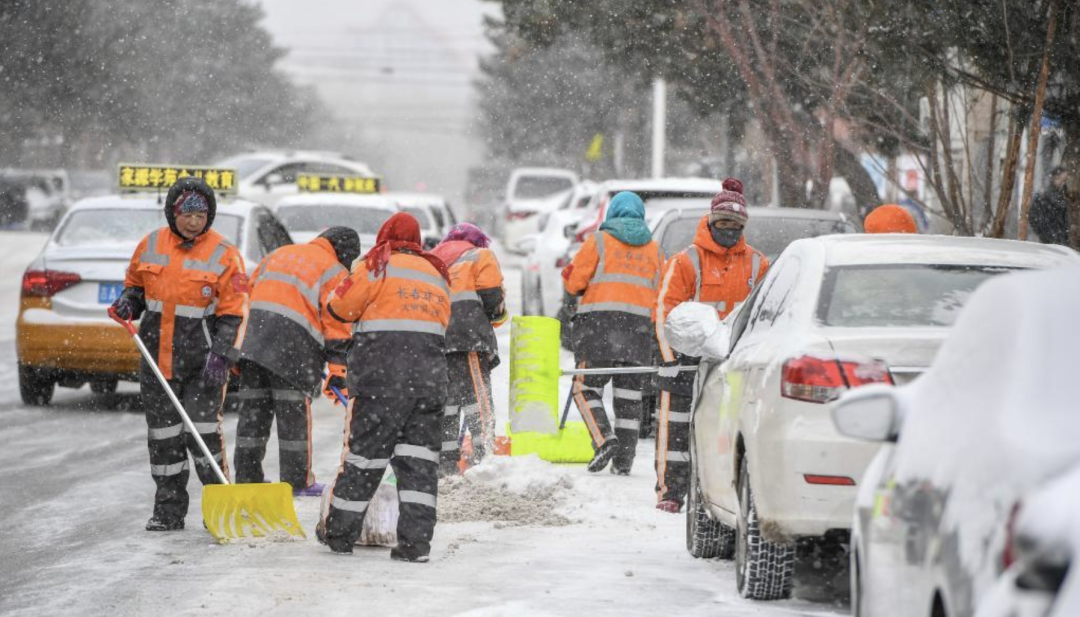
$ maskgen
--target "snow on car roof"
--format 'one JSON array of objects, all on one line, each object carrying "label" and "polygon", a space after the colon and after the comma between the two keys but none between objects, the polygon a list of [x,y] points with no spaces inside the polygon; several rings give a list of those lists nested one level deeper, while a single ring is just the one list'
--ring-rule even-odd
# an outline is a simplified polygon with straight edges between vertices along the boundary
[{"label": "snow on car roof", "polygon": [[443,204],[446,200],[442,195],[431,193],[394,192],[393,192],[384,193],[386,197],[403,202],[417,202],[432,205],[438,205]]},{"label": "snow on car roof", "polygon": [[[161,209],[162,205],[157,195],[144,194],[118,194],[86,198],[74,203],[69,211],[105,209]],[[218,198],[218,213],[229,213],[247,216],[253,208],[262,207],[256,203],[241,199],[230,199]],[[164,199],[164,191],[159,198]]]},{"label": "snow on car roof", "polygon": [[825,248],[826,262],[829,266],[898,263],[1002,266],[1021,268],[1044,268],[1059,264],[1080,263],[1080,256],[1065,247],[1001,239],[905,234],[838,234],[798,240],[792,246],[803,243],[818,243]]},{"label": "snow on car roof", "polygon": [[693,192],[700,191],[704,193],[716,193],[722,190],[722,181],[713,179],[688,177],[684,178],[668,177],[670,178],[644,179],[624,179],[608,180],[602,183],[599,190],[605,192],[634,191],[688,191]]},{"label": "snow on car roof", "polygon": [[286,197],[277,203],[276,209],[289,206],[323,206],[327,205],[360,207],[390,210],[397,210],[393,200],[385,194],[372,194],[368,195],[360,194],[313,193]]}]

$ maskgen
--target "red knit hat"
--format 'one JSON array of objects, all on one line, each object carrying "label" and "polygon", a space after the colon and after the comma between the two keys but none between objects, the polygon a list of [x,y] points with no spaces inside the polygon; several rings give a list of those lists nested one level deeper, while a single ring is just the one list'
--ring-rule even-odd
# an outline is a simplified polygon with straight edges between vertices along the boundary
[{"label": "red knit hat", "polygon": [[745,225],[748,220],[748,212],[745,198],[743,194],[743,184],[735,178],[728,178],[723,181],[723,190],[714,197],[711,203],[711,210],[709,216],[710,224],[720,220],[730,220]]}]

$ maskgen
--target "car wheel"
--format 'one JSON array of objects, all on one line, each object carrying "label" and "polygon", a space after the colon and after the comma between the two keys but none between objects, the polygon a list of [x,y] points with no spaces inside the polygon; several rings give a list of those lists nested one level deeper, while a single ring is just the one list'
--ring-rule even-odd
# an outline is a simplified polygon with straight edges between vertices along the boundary
[{"label": "car wheel", "polygon": [[700,485],[695,463],[691,460],[690,483],[686,513],[686,544],[688,552],[695,558],[710,558],[731,559],[735,549],[735,530],[719,521],[712,520],[709,515],[701,497]]},{"label": "car wheel", "polygon": [[19,365],[19,384],[22,401],[27,405],[40,406],[48,405],[51,401],[55,387],[55,382],[49,374],[43,371],[27,366]]},{"label": "car wheel", "polygon": [[749,463],[744,459],[741,468],[739,484],[739,511],[737,519],[736,548],[736,580],[739,593],[745,598],[757,600],[775,600],[788,598],[792,592],[794,573],[795,546],[767,541],[762,535],[750,486]]},{"label": "car wheel", "polygon": [[90,385],[91,391],[96,394],[112,394],[116,392],[118,385],[118,379],[102,379],[100,380],[91,380]]}]

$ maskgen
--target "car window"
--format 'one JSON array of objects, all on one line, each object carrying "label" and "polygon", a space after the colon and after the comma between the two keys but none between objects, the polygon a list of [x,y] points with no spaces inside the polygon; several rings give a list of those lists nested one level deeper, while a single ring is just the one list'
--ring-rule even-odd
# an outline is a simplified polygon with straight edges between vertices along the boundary
[{"label": "car window", "polygon": [[453,208],[449,202],[446,202],[444,206],[444,210],[450,226],[457,225],[458,221]]},{"label": "car window", "polygon": [[518,178],[514,186],[512,199],[537,199],[549,196],[573,188],[574,184],[569,178],[552,176],[523,176]]},{"label": "car window", "polygon": [[[53,240],[57,245],[67,247],[79,247],[137,243],[154,230],[168,225],[163,213],[159,210],[130,209],[118,208],[104,209],[80,210],[72,213],[64,224],[56,233]],[[212,227],[233,243],[238,244],[241,220],[235,216],[218,213]]]},{"label": "car window", "polygon": [[736,314],[733,323],[732,321],[731,345],[730,349],[733,350],[741,338],[746,329],[753,311],[756,309],[757,300],[761,295],[764,285],[759,285],[747,298]]},{"label": "car window", "polygon": [[442,229],[446,227],[446,224],[443,213],[440,207],[436,206],[432,206],[430,209],[432,215],[435,219],[436,227]]},{"label": "car window", "polygon": [[421,230],[425,231],[429,231],[432,229],[431,224],[431,218],[428,209],[422,206],[400,206],[401,210],[413,216],[418,220]]},{"label": "car window", "polygon": [[789,301],[798,280],[802,261],[796,256],[788,256],[777,264],[777,269],[767,292],[764,292],[760,308],[752,318],[751,329],[756,330],[770,327],[789,305]]},{"label": "car window", "polygon": [[824,279],[817,309],[817,317],[825,326],[854,327],[901,327],[952,326],[970,296],[980,284],[993,276],[1015,270],[1003,267],[915,264],[886,264],[882,265],[854,265],[829,268]]},{"label": "car window", "polygon": [[356,170],[336,164],[323,162],[310,162],[305,165],[305,173],[354,176],[361,175]]},{"label": "car window", "polygon": [[264,209],[260,209],[257,216],[257,231],[261,248],[266,255],[283,246],[292,244],[292,240],[287,231],[271,213]]},{"label": "car window", "polygon": [[359,234],[376,235],[381,226],[394,212],[384,208],[356,206],[311,204],[279,207],[276,213],[289,232],[320,232],[334,225],[340,225],[352,228]]},{"label": "car window", "polygon": [[281,180],[276,184],[288,184],[295,183],[297,175],[306,172],[306,167],[304,163],[293,163],[282,165],[275,168],[266,173],[258,182],[267,182],[271,176],[276,174],[281,176]]},{"label": "car window", "polygon": [[[790,243],[798,239],[838,233],[854,233],[858,231],[851,223],[836,219],[815,219],[768,216],[770,217],[751,218],[745,230],[746,242],[767,256],[771,261],[776,259]],[[670,250],[677,252],[692,242],[701,217],[674,219],[666,230],[661,241],[663,248],[671,254]]]}]

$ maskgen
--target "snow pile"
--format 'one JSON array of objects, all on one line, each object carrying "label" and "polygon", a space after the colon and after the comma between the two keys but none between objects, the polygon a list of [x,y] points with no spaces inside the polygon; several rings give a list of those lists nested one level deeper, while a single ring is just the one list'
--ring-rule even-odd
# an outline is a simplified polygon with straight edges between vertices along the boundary
[{"label": "snow pile", "polygon": [[440,523],[475,521],[486,521],[514,525],[559,526],[569,525],[571,521],[554,510],[566,500],[574,485],[572,478],[567,472],[541,460],[535,455],[518,457],[491,457],[461,476],[445,478],[439,483],[438,518]]}]

